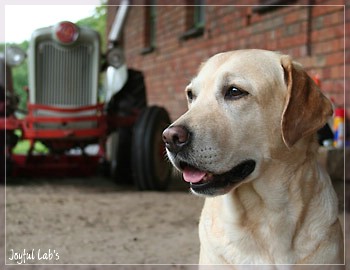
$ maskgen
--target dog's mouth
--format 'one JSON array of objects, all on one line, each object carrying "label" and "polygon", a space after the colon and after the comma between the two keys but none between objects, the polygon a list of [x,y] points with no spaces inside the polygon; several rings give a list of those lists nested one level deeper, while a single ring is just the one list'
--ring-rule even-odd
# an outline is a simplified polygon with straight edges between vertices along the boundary
[{"label": "dog's mouth", "polygon": [[242,162],[235,166],[227,172],[222,174],[215,174],[201,170],[191,165],[184,162],[180,162],[180,167],[182,171],[184,181],[190,183],[190,187],[192,192],[199,195],[214,196],[223,194],[227,192],[234,186],[246,179],[255,169],[256,163],[254,160],[249,159]]}]

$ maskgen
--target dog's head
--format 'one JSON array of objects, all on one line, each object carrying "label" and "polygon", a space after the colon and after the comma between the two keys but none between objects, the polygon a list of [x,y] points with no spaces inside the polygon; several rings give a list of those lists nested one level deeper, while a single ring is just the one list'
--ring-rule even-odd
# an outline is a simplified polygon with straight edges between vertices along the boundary
[{"label": "dog's head", "polygon": [[186,92],[189,110],[164,131],[163,136],[169,158],[175,167],[183,173],[184,180],[190,183],[192,192],[199,195],[211,196],[224,194],[241,183],[251,180],[259,175],[263,161],[283,155],[304,141],[312,135],[326,123],[327,119],[332,113],[331,103],[326,99],[300,65],[293,62],[290,57],[273,52],[261,50],[240,50],[215,55],[200,67],[199,73],[186,88]]}]

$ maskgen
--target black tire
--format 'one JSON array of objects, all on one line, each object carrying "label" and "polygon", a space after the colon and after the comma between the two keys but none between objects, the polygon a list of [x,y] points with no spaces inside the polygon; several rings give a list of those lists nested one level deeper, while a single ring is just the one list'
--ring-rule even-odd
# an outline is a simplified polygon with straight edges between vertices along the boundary
[{"label": "black tire", "polygon": [[5,182],[5,176],[6,178],[5,172],[8,172],[7,170],[5,171],[5,165],[6,153],[5,136],[5,132],[4,130],[0,130],[0,166],[0,184],[4,184]]},{"label": "black tire", "polygon": [[164,108],[153,106],[145,109],[135,124],[132,145],[132,153],[131,158],[132,162],[133,178],[139,190],[155,190],[159,191],[166,190],[170,182],[171,169],[171,165],[165,158],[165,148],[162,139],[162,133],[165,128],[170,125],[170,120],[167,112]]},{"label": "black tire", "polygon": [[131,159],[131,154],[132,132],[132,128],[120,128],[118,131],[118,140],[115,149],[112,149],[112,151],[115,151],[115,158],[112,159],[110,166],[110,172],[111,176],[117,184],[132,184],[133,182],[132,174]]}]

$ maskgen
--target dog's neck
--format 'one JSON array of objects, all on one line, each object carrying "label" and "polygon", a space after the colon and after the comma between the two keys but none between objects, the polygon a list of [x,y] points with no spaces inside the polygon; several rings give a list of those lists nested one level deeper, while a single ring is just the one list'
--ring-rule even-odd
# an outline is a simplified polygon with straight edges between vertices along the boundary
[{"label": "dog's neck", "polygon": [[[310,170],[311,167],[317,168],[317,163],[310,164],[310,162],[306,162],[298,169],[288,164],[281,165],[281,163],[271,160],[269,168],[264,168],[264,171],[262,175],[250,182],[243,184],[222,197],[223,201],[228,205],[230,205],[235,209],[229,210],[232,213],[241,213],[247,215],[251,214],[253,209],[257,206],[261,209],[263,205],[264,211],[279,212],[284,212],[289,205],[295,207],[295,202],[299,202],[305,206],[308,202],[304,201],[310,198],[309,194],[314,191],[308,189],[314,186],[317,177],[318,169],[314,170]],[[257,217],[253,213],[253,217]]]},{"label": "dog's neck", "polygon": [[[232,244],[237,242],[237,249],[242,243],[242,234],[246,239],[259,239],[260,247],[256,247],[260,250],[266,250],[267,256],[273,256],[269,260],[277,264],[280,257],[283,262],[283,256],[288,253],[301,243],[305,243],[305,232],[312,229],[303,227],[305,221],[310,226],[329,226],[334,223],[337,218],[337,198],[331,187],[331,183],[327,175],[318,164],[315,151],[304,150],[303,156],[299,156],[301,162],[294,163],[278,160],[268,160],[269,164],[262,169],[257,178],[247,183],[244,183],[225,195],[207,199],[205,204],[210,204],[206,211],[221,211],[220,218],[225,225],[219,230],[225,230],[225,226],[234,227],[234,231],[240,231],[237,236],[232,236]],[[255,249],[257,244],[256,240],[250,243],[246,241],[248,249]],[[206,226],[210,225],[214,220],[210,221],[206,217],[212,216],[203,212],[202,219],[208,222]],[[307,240],[311,244],[315,244],[319,240],[317,236]],[[278,239],[272,245],[270,239]],[[295,253],[295,261],[301,260]],[[312,159],[306,156],[315,155]]]},{"label": "dog's neck", "polygon": [[311,198],[313,190],[310,190],[311,187],[317,188],[315,181],[319,181],[320,168],[317,162],[317,156],[318,146],[314,143],[309,143],[297,145],[294,149],[290,149],[289,152],[285,151],[283,156],[275,158],[269,158],[263,161],[260,167],[260,171],[256,177],[247,183],[244,183],[221,198],[234,207],[233,212],[239,213],[244,209],[248,209],[258,204],[260,209],[263,204],[265,211],[279,212],[285,211],[289,204],[296,208],[300,208],[299,204],[306,206]]}]

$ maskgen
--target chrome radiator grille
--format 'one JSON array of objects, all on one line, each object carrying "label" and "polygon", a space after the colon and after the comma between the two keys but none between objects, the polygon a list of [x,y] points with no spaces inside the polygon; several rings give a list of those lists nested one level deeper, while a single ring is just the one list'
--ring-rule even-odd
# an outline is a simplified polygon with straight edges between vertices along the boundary
[{"label": "chrome radiator grille", "polygon": [[96,103],[95,89],[93,83],[95,75],[93,74],[93,56],[92,58],[93,49],[92,45],[87,44],[83,44],[72,47],[61,48],[63,46],[57,46],[54,41],[47,41],[39,44],[37,49],[36,62],[35,82],[36,86],[35,99],[35,103],[56,106],[70,107],[73,106],[82,106]]}]

